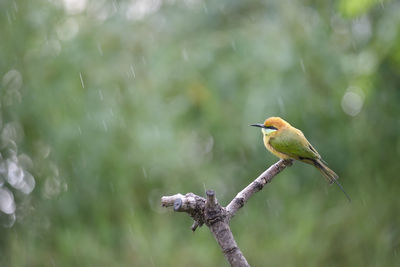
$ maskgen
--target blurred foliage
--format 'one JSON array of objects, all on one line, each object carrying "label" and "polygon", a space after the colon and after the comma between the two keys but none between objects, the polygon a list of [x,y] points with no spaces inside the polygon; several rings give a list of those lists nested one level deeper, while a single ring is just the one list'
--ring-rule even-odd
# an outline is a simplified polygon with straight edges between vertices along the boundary
[{"label": "blurred foliage", "polygon": [[0,242],[0,266],[228,266],[207,228],[200,228],[194,235],[190,231],[191,219],[185,214],[177,214],[161,208],[159,202],[162,195],[191,192],[202,195],[206,189],[214,189],[223,205],[260,173],[277,160],[263,148],[260,131],[247,126],[271,116],[281,116],[303,132],[340,176],[340,181],[354,200],[349,204],[338,188],[328,186],[319,173],[309,166],[297,162],[248,202],[231,223],[237,241],[252,266],[398,266],[400,262],[399,166],[400,96],[400,3],[396,1],[353,0],[349,1],[263,1],[139,0],[135,1],[22,0],[0,2],[0,71],[1,85],[0,138],[0,218],[2,226]]}]

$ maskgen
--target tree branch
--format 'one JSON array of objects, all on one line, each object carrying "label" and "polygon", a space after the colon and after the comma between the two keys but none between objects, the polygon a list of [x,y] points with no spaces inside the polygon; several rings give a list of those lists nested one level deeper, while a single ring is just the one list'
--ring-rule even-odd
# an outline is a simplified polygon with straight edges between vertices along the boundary
[{"label": "tree branch", "polygon": [[227,214],[224,208],[220,206],[215,197],[215,192],[212,190],[207,190],[206,192],[207,198],[205,206],[205,212],[206,224],[209,228],[222,250],[224,255],[228,261],[232,266],[245,267],[250,267],[234,239],[233,235],[230,229]]},{"label": "tree branch", "polygon": [[175,212],[186,212],[195,220],[191,228],[194,231],[205,223],[209,228],[221,248],[224,255],[232,267],[248,267],[250,266],[237,245],[229,226],[230,219],[235,215],[238,210],[244,206],[244,205],[253,194],[259,191],[277,175],[281,171],[292,164],[292,160],[280,160],[266,170],[257,178],[245,188],[237,194],[235,198],[230,202],[226,208],[220,206],[215,196],[214,190],[206,190],[207,199],[196,195],[192,193],[187,193],[186,195],[178,194],[170,196],[162,196],[161,201],[162,207],[168,207],[173,206]]},{"label": "tree branch", "polygon": [[194,222],[191,228],[193,232],[200,226],[204,225],[205,220],[204,213],[204,209],[206,200],[203,198],[192,193],[187,193],[186,195],[178,194],[171,196],[162,196],[161,201],[163,207],[167,207],[174,206],[174,211],[179,212],[185,212],[189,214],[193,218]]},{"label": "tree branch", "polygon": [[270,167],[244,189],[236,195],[236,197],[227,205],[226,210],[228,214],[229,218],[232,218],[240,208],[242,208],[244,205],[253,194],[263,189],[266,184],[270,182],[276,175],[288,166],[292,166],[292,160],[285,160],[281,159]]}]

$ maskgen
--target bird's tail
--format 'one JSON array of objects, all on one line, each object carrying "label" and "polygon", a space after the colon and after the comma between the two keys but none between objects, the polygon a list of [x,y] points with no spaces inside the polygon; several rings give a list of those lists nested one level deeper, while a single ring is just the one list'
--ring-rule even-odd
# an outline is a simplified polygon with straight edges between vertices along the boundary
[{"label": "bird's tail", "polygon": [[314,166],[318,168],[318,169],[327,180],[330,184],[331,184],[336,181],[339,177],[335,172],[328,167],[327,166],[326,164],[319,159],[315,159],[314,161],[313,159]]},{"label": "bird's tail", "polygon": [[315,167],[320,171],[330,184],[335,183],[336,183],[341,190],[345,195],[350,202],[351,202],[351,198],[350,197],[345,191],[341,185],[337,180],[339,177],[335,172],[328,167],[327,166],[322,160],[318,159],[312,161]]}]

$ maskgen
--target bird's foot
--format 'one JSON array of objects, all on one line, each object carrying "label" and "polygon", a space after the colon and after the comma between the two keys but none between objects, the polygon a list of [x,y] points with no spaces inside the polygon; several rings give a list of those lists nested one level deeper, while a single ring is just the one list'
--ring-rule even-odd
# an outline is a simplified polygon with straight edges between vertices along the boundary
[{"label": "bird's foot", "polygon": [[293,163],[293,159],[284,159],[284,164],[287,166],[291,166]]}]

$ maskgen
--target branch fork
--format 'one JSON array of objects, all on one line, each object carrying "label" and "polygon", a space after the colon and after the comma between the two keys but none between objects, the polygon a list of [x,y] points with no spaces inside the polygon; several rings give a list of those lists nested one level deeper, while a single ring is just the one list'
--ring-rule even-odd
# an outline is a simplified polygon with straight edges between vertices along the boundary
[{"label": "branch fork", "polygon": [[251,183],[236,195],[234,199],[224,208],[218,202],[214,190],[206,190],[206,198],[190,193],[183,195],[179,193],[171,196],[162,196],[161,201],[162,207],[169,207],[173,206],[174,212],[186,212],[193,218],[194,222],[191,228],[194,231],[205,223],[210,230],[221,248],[224,255],[232,267],[245,267],[250,266],[237,245],[229,226],[230,221],[241,207],[242,208],[252,195],[263,189],[266,184],[270,182],[281,171],[292,164],[292,160],[281,160],[270,167],[265,171]]}]

